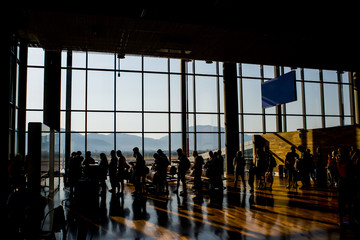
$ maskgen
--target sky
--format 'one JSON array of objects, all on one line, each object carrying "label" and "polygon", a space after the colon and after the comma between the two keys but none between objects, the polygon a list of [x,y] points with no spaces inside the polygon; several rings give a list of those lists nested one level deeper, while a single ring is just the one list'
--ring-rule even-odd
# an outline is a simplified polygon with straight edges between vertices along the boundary
[{"label": "sky", "polygon": [[[111,54],[88,53],[88,68],[105,69],[110,71],[79,70],[73,69],[72,74],[72,110],[76,110],[72,115],[72,131],[85,132],[85,106],[88,110],[101,111],[106,111],[102,113],[89,111],[87,117],[87,131],[109,132],[116,131],[136,132],[141,130],[142,118],[141,114],[142,106],[142,74],[133,71],[141,71],[141,57],[128,55],[120,61],[120,69],[128,72],[121,72],[120,77],[111,70],[119,67],[118,59]],[[156,112],[167,112],[169,108],[168,89],[170,88],[171,131],[180,131],[180,59],[171,59],[168,67],[168,60],[164,58],[144,57],[144,70],[154,72],[144,74],[144,110],[150,112],[145,114],[144,130],[148,132],[167,132],[169,128],[168,113],[155,113]],[[195,77],[195,97],[194,99],[193,68],[192,60],[188,65],[188,112],[194,112],[194,100],[197,113],[196,118],[196,125],[217,125],[217,91],[219,87],[220,99],[220,113],[223,113],[223,94],[222,77],[219,78],[219,86],[216,76],[209,76],[217,74],[216,63],[208,64],[203,61],[195,61],[195,73],[204,75]],[[255,114],[262,114],[260,81],[253,79],[260,77],[260,65],[242,64],[243,84],[243,96],[244,124],[246,132],[262,132],[262,117]],[[39,110],[43,108],[43,91],[44,71],[42,67],[44,63],[44,51],[39,48],[29,48],[28,73],[27,109]],[[339,114],[340,110],[338,96],[337,71],[323,71],[325,81],[324,86],[326,126],[334,126],[339,125]],[[319,72],[315,69],[305,69],[304,74],[305,79],[306,109],[307,114],[319,115],[321,110],[320,91]],[[302,114],[302,106],[301,83],[297,81],[297,101],[286,104],[286,114]],[[73,68],[86,68],[86,52],[73,52]],[[288,130],[295,130],[302,127],[302,116],[287,116]],[[343,108],[346,116],[350,115],[349,92],[349,85],[343,85],[342,91],[344,102]],[[65,110],[66,69],[62,69],[61,109]],[[321,118],[317,116],[307,116],[308,129],[321,127]],[[27,121],[42,121],[42,112],[36,111],[28,111]],[[275,116],[270,115],[266,117],[266,131],[275,131]],[[264,66],[264,77],[270,79],[274,77],[273,66]],[[61,112],[61,128],[65,128],[65,113]],[[149,133],[148,137],[159,138],[166,134]],[[275,114],[275,107],[265,109],[266,114]],[[62,67],[66,67],[66,54],[65,51],[62,55]],[[189,126],[193,126],[194,114],[189,114]],[[155,73],[166,71],[169,66],[171,75]],[[224,127],[224,115],[220,114],[221,127]],[[348,83],[348,77],[346,72],[343,76],[343,82]],[[296,71],[296,78],[300,80],[300,70],[299,67]],[[345,117],[345,124],[350,124],[350,117]],[[222,75],[222,64],[219,63],[219,74]],[[114,118],[114,110],[118,111],[116,115],[116,122]],[[86,88],[86,76],[89,82]],[[291,69],[285,68],[285,73]],[[114,76],[116,86],[114,89]],[[88,100],[86,104],[86,96]]]}]

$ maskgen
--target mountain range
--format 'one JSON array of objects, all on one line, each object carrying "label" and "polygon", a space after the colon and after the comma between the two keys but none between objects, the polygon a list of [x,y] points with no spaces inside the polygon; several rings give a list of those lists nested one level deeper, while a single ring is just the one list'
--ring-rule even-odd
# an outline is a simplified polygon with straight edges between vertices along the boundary
[{"label": "mountain range", "polygon": [[[198,151],[206,151],[218,149],[218,136],[216,133],[216,127],[207,125],[200,125],[196,127],[197,135],[197,147]],[[87,138],[87,149],[93,152],[107,152],[114,148],[114,134],[110,134],[88,133]],[[120,149],[124,151],[130,151],[133,147],[137,146],[141,148],[142,142],[141,136],[131,135],[133,134],[118,133],[116,136],[116,142]],[[144,147],[146,151],[153,151],[159,149],[169,149],[169,136],[167,135],[159,139],[150,138],[145,136],[144,141]],[[84,144],[85,140],[84,135],[77,133],[72,133],[71,138],[71,147],[73,151],[84,149]],[[181,133],[171,133],[171,147],[173,151],[180,147],[181,147]],[[194,141],[194,134],[189,133],[190,150],[192,150],[192,146]],[[245,142],[253,140],[251,135],[245,135]],[[224,147],[225,138],[225,134],[221,134],[221,143]],[[195,128],[190,127],[188,132],[193,132]],[[221,132],[225,132],[224,128],[220,128]],[[208,132],[212,132],[216,134],[208,134]],[[207,132],[203,134],[198,134],[202,132]]]}]

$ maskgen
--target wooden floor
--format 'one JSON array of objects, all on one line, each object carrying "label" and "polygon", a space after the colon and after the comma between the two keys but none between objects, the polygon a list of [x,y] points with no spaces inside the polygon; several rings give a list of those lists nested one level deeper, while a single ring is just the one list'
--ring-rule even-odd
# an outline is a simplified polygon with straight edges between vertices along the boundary
[{"label": "wooden floor", "polygon": [[275,177],[273,190],[257,190],[251,195],[248,189],[244,192],[238,188],[232,188],[233,183],[231,178],[223,182],[228,186],[224,191],[213,196],[204,195],[203,200],[193,200],[193,196],[191,189],[192,185],[188,184],[189,192],[188,197],[180,197],[171,192],[168,196],[157,196],[149,195],[141,199],[135,199],[130,193],[135,190],[131,184],[127,184],[123,198],[108,193],[104,199],[99,198],[99,209],[90,207],[84,211],[79,211],[67,201],[62,201],[68,197],[68,190],[61,190],[55,197],[55,205],[62,202],[65,207],[66,216],[69,223],[67,239],[203,239],[207,240],[214,239],[360,239],[358,233],[351,229],[340,230],[338,226],[337,207],[337,195],[335,190],[324,189],[296,190],[289,191],[285,188],[286,184],[285,180]]}]

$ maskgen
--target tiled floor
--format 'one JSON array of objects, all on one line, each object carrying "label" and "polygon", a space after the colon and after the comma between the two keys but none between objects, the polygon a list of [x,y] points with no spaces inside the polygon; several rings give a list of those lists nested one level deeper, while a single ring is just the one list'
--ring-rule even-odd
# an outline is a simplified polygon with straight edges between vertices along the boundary
[{"label": "tiled floor", "polygon": [[[285,187],[285,181],[276,177],[272,190],[257,190],[251,195],[248,190],[244,192],[238,188],[232,188],[232,179],[223,182],[228,186],[222,193],[218,193],[211,196],[204,194],[203,200],[193,200],[194,195],[190,194],[186,197],[179,197],[171,191],[168,196],[160,196],[148,195],[141,199],[134,198],[131,193],[135,188],[130,184],[126,185],[124,197],[117,196],[107,191],[106,198],[99,197],[99,204],[91,204],[91,198],[80,204],[76,207],[68,201],[62,201],[68,197],[68,191],[63,189],[56,193],[54,206],[62,202],[64,204],[68,227],[67,239],[203,239],[207,240],[214,239],[347,239],[359,239],[359,235],[351,229],[342,230],[338,227],[337,204],[337,195],[335,190],[323,189],[299,190],[288,191]],[[188,184],[189,194],[192,185]],[[170,189],[174,189],[175,185],[170,185]],[[60,240],[60,233],[56,236]]]}]

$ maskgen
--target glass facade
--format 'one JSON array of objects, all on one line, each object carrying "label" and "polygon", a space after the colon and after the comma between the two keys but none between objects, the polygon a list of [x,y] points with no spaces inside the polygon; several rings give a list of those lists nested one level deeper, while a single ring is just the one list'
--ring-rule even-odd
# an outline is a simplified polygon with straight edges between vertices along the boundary
[{"label": "glass facade", "polygon": [[[98,159],[101,151],[109,155],[112,149],[121,149],[128,159],[132,160],[132,148],[138,146],[147,159],[151,159],[154,152],[160,148],[174,159],[176,158],[176,149],[181,147],[181,83],[180,60],[174,59],[127,55],[123,60],[113,53],[81,52],[72,51],[72,65],[67,65],[67,51],[62,52],[61,104],[61,134],[71,133],[71,151],[92,151],[94,158]],[[281,109],[283,131],[295,131],[302,128],[307,129],[348,125],[353,123],[353,112],[351,108],[351,95],[352,87],[349,73],[315,69],[296,68],[297,101],[285,104]],[[205,61],[192,60],[186,62],[187,128],[187,133],[190,152],[194,150],[202,152],[224,148],[224,100],[222,62],[205,63]],[[274,66],[237,63],[239,115],[239,137],[243,140],[242,144],[252,140],[251,135],[277,131],[276,126],[277,116],[274,108],[261,109],[261,83],[274,77]],[[39,48],[28,48],[27,89],[26,122],[42,121],[44,69],[44,51]],[[66,110],[71,114],[71,125],[66,127],[65,120]],[[65,137],[61,137],[61,153],[64,154]],[[280,73],[292,71],[287,67],[280,67]],[[66,90],[71,89],[70,99],[66,99]],[[71,79],[68,79],[67,71],[71,71]],[[65,109],[68,104],[72,109]]]}]

